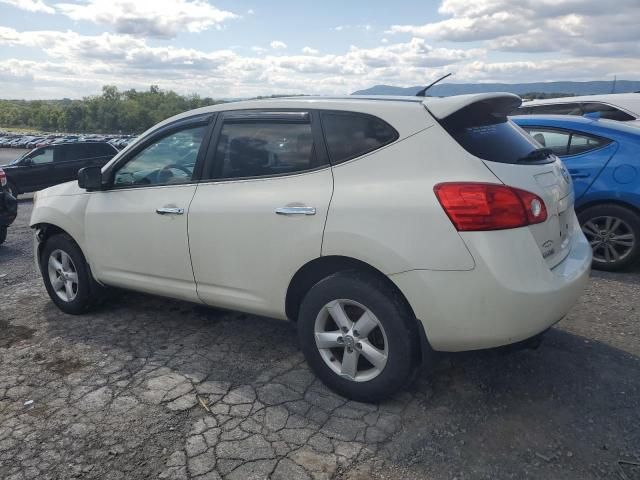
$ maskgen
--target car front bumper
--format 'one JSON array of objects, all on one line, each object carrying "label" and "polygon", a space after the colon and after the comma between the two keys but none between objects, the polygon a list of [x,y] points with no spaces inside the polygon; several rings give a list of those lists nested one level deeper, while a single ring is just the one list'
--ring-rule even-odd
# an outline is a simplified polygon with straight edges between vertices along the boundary
[{"label": "car front bumper", "polygon": [[526,228],[506,231],[484,232],[470,232],[463,237],[477,265],[472,271],[440,271],[414,270],[389,276],[407,298],[417,318],[422,322],[428,340],[432,348],[439,351],[461,351],[490,348],[516,343],[539,334],[561,320],[577,301],[588,281],[592,256],[590,246],[577,225],[571,233],[571,248],[567,258],[550,270]]}]

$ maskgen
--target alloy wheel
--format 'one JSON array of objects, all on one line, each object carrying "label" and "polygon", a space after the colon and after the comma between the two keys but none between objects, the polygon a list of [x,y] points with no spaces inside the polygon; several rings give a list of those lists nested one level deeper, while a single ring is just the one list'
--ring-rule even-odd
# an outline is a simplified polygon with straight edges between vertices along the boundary
[{"label": "alloy wheel", "polygon": [[76,298],[78,291],[78,276],[76,267],[70,256],[62,250],[57,249],[50,254],[48,262],[48,274],[51,285],[57,296],[62,300],[66,302],[71,302]]},{"label": "alloy wheel", "polygon": [[388,357],[388,343],[386,334],[380,321],[371,310],[356,301],[345,299],[338,299],[327,303],[320,311],[316,318],[314,330],[316,347],[325,363],[337,374],[343,377],[356,382],[363,382],[371,380],[379,375],[385,368]]},{"label": "alloy wheel", "polygon": [[596,262],[612,264],[622,261],[631,253],[634,248],[636,240],[633,230],[625,221],[617,217],[609,216],[600,216],[589,219],[582,226],[582,230],[587,238],[593,250],[593,257]]}]

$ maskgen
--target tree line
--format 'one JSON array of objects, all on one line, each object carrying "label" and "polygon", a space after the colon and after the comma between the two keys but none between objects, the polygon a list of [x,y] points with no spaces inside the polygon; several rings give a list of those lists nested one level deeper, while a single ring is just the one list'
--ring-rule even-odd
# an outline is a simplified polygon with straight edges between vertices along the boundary
[{"label": "tree line", "polygon": [[105,85],[100,95],[86,97],[80,100],[63,99],[59,100],[0,100],[0,126],[30,128],[35,130],[53,132],[114,133],[137,134],[171,116],[188,110],[223,102],[209,97],[202,98],[196,94],[183,96],[169,90],[162,90],[157,86],[151,86],[148,91],[138,91],[134,89],[119,91],[116,86]]}]

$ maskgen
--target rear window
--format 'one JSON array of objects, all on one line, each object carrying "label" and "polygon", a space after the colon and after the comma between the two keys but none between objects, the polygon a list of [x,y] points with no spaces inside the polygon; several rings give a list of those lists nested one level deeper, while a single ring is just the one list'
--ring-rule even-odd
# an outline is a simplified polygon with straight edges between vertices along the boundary
[{"label": "rear window", "polygon": [[363,155],[395,141],[399,136],[396,130],[384,121],[374,116],[347,112],[335,113],[322,113],[322,124],[331,161],[334,165]]},{"label": "rear window", "polygon": [[545,163],[554,161],[554,157],[547,154],[534,155],[541,147],[534,142],[527,133],[505,116],[491,113],[483,103],[476,103],[458,111],[441,121],[441,124],[450,135],[469,153],[484,160],[502,163]]},{"label": "rear window", "polygon": [[517,109],[512,115],[537,114],[571,115],[582,115],[583,111],[579,103],[561,103],[557,104],[551,104],[533,105],[529,106],[525,105]]},{"label": "rear window", "polygon": [[584,103],[583,108],[585,113],[599,113],[601,118],[614,120],[621,121],[628,121],[635,120],[635,117],[617,108],[606,104],[595,102],[590,103]]}]

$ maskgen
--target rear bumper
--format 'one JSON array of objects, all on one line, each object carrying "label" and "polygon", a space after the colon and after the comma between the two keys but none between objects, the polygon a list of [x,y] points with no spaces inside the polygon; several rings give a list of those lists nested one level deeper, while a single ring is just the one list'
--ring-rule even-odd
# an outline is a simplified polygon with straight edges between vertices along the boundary
[{"label": "rear bumper", "polygon": [[11,225],[15,219],[17,215],[17,203],[16,199],[7,192],[3,192],[0,189],[0,227],[5,227]]},{"label": "rear bumper", "polygon": [[435,351],[460,351],[491,348],[515,343],[537,335],[561,320],[577,301],[588,281],[591,262],[591,248],[576,223],[571,235],[571,249],[569,255],[553,269],[549,269],[527,229],[490,232],[470,232],[462,236],[476,262],[476,269],[469,271],[437,271],[415,270],[389,276],[407,297],[417,317],[423,324],[429,343]]}]

